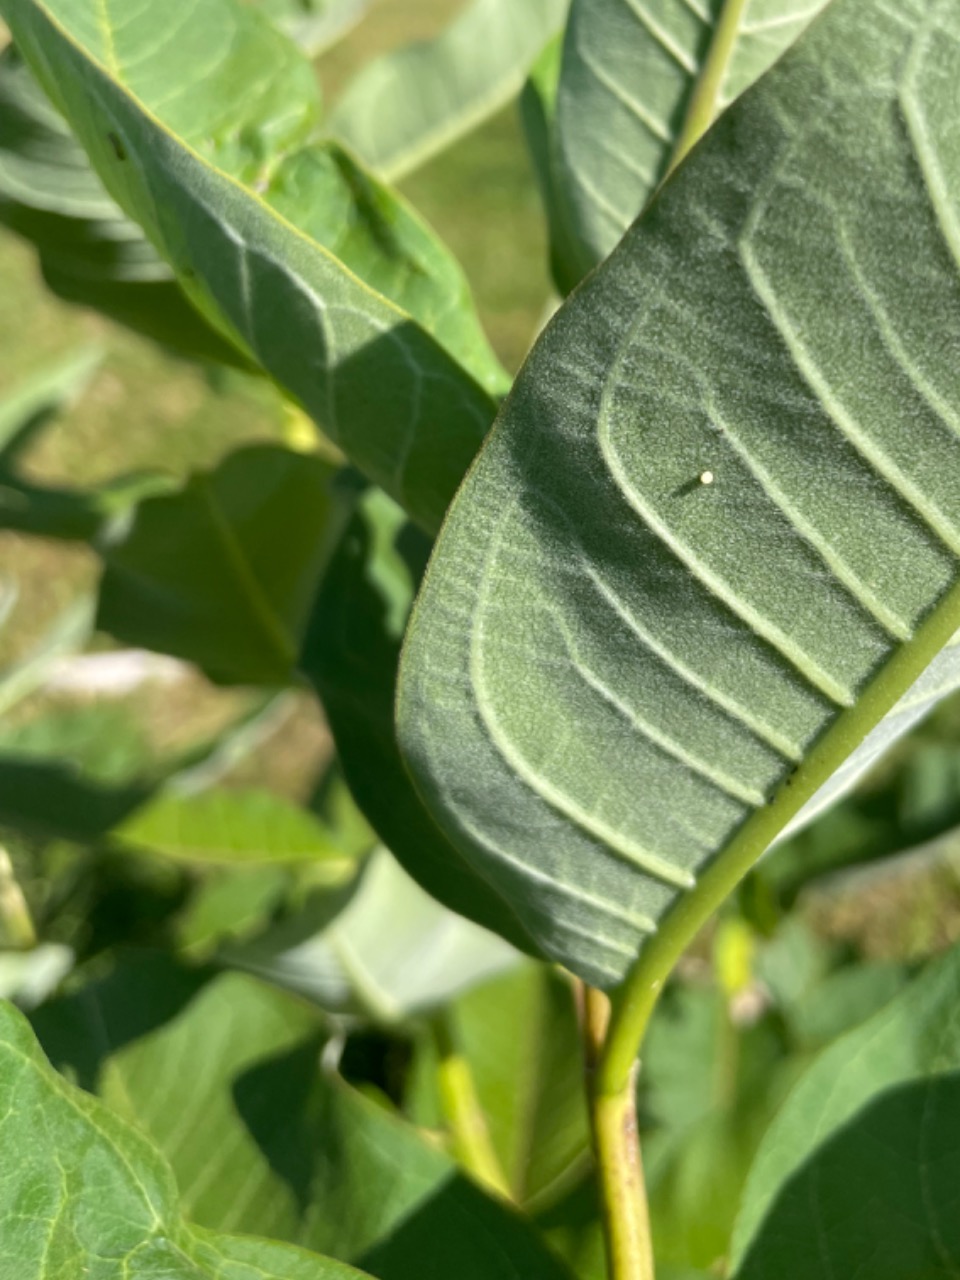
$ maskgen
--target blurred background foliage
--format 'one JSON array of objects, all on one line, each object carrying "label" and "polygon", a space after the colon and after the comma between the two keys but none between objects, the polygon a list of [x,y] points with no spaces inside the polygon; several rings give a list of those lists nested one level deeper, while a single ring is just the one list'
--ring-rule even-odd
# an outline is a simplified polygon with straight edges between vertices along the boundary
[{"label": "blurred background foliage", "polygon": [[[580,1089],[577,1025],[567,981],[436,906],[388,857],[350,797],[318,699],[306,689],[220,688],[189,663],[125,648],[92,625],[100,560],[83,541],[0,531],[0,901],[6,932],[0,959],[0,990],[35,1011],[35,1028],[55,1063],[145,1124],[173,1160],[193,1216],[222,1227],[230,1189],[195,1144],[172,1152],[165,1117],[136,1092],[214,1033],[222,1056],[191,1105],[207,1111],[199,1147],[230,1141],[237,1119],[223,1099],[253,1069],[248,1048],[232,1039],[224,1008],[243,1006],[280,1085],[299,1078],[291,1046],[321,1047],[366,1097],[325,1092],[321,1108],[330,1125],[345,1107],[372,1144],[394,1143],[427,1179],[449,1177],[438,1142],[457,1155],[450,1073],[460,1059],[470,1064],[497,1189],[528,1208],[555,1248],[586,1278],[603,1274]],[[763,1129],[812,1055],[895,996],[920,960],[960,939],[960,701],[941,705],[851,797],[763,861],[683,964],[655,1022],[644,1067],[642,1112],[657,1248],[666,1275],[710,1267],[727,1249],[739,1194]],[[158,492],[250,445],[316,450],[317,435],[268,383],[236,369],[190,364],[94,313],[62,303],[44,287],[32,247],[0,230],[0,480],[0,499],[15,513],[23,485],[92,493],[118,476],[148,475]],[[515,104],[403,180],[400,186],[463,263],[496,354],[515,372],[552,303],[544,219]],[[372,56],[439,31],[459,9],[456,0],[372,0],[365,17],[316,64],[328,102]],[[243,1227],[334,1248],[300,1230],[298,1212],[268,1159],[250,1146],[248,1180],[275,1214]],[[96,522],[124,501],[114,489],[69,517]],[[107,1031],[94,1063],[85,1037],[92,1007]],[[339,1243],[337,1255],[362,1260],[380,1237]],[[4,451],[17,424],[31,428],[17,446],[15,475]],[[430,1139],[411,1149],[413,1130],[388,1128],[402,1116]],[[350,1169],[364,1177],[366,1149],[350,1148]],[[405,573],[390,543],[384,573]],[[391,1275],[388,1250],[376,1274]]]}]

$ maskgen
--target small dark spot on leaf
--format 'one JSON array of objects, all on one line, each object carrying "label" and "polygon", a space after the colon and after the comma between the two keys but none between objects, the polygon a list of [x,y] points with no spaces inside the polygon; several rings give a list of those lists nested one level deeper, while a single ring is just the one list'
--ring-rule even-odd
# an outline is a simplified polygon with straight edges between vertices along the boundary
[{"label": "small dark spot on leaf", "polygon": [[119,136],[115,132],[111,131],[106,135],[119,162],[127,161],[127,152]]}]

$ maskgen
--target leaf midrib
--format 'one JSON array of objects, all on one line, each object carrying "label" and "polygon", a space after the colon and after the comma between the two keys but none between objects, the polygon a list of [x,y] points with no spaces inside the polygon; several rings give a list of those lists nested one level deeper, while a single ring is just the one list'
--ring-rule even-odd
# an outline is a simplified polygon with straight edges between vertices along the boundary
[{"label": "leaf midrib", "polygon": [[219,541],[228,565],[234,577],[258,622],[271,650],[279,660],[281,670],[288,670],[296,664],[297,649],[265,591],[253,571],[235,531],[226,518],[207,477],[200,477],[197,488],[214,533]]},{"label": "leaf midrib", "polygon": [[716,117],[720,100],[720,92],[733,56],[748,0],[725,0],[715,25],[708,53],[690,99],[685,118],[666,172],[667,177],[676,169]]},{"label": "leaf midrib", "polygon": [[[171,129],[153,113],[122,77],[122,67],[116,74],[70,33],[42,0],[21,0],[42,15],[84,64],[102,76],[125,97],[135,111],[203,168],[229,184],[288,233],[301,241],[345,276],[356,286],[396,315],[399,323],[407,322],[417,324],[411,315],[392,300],[372,287],[322,244],[308,235],[262,198],[255,190],[227,171],[214,164],[200,153],[184,138]],[[445,349],[424,329],[425,336],[446,354]],[[464,375],[480,386],[469,372],[460,365]],[[129,156],[127,162],[136,161],[136,156]]]}]

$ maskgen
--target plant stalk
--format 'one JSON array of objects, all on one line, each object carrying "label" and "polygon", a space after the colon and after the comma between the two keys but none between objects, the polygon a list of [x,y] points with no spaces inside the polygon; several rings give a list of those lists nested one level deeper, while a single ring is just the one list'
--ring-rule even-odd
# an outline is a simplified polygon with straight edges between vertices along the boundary
[{"label": "plant stalk", "polygon": [[668,173],[673,172],[712,123],[718,112],[720,93],[740,28],[747,0],[725,0],[716,24],[708,55],[697,81],[687,109],[686,117],[671,158]]},{"label": "plant stalk", "polygon": [[442,1111],[452,1138],[453,1153],[465,1170],[480,1184],[505,1199],[512,1199],[512,1192],[494,1148],[469,1064],[459,1047],[448,1016],[441,1013],[432,1023],[438,1057],[438,1083]]},{"label": "plant stalk", "polygon": [[20,950],[32,950],[38,943],[36,928],[20,884],[16,878],[10,856],[6,849],[0,846],[0,923],[9,945]]},{"label": "plant stalk", "polygon": [[602,1061],[610,1013],[609,1001],[602,992],[578,983],[578,999],[584,1048],[586,1086],[606,1248],[609,1280],[655,1280],[648,1205],[642,1165],[636,1109],[636,1063],[623,1087],[615,1093],[605,1093],[600,1086],[599,1068]]}]

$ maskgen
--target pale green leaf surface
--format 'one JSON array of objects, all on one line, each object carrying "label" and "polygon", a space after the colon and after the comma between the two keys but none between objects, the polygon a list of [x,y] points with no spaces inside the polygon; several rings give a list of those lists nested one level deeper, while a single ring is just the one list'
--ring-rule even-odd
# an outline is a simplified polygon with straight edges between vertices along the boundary
[{"label": "pale green leaf surface", "polygon": [[332,913],[327,895],[250,943],[224,949],[223,960],[295,991],[333,1012],[361,1014],[388,1025],[437,1007],[464,990],[516,965],[517,953],[500,938],[443,908],[410,879],[384,849],[374,852],[349,903],[335,900]]},{"label": "pale green leaf surface", "polygon": [[295,1249],[258,1240],[234,1240],[191,1229],[184,1223],[169,1166],[141,1134],[102,1105],[59,1077],[45,1060],[24,1017],[7,1004],[0,1007],[0,1136],[5,1152],[17,1151],[17,1159],[5,1161],[0,1187],[0,1275],[6,1280],[52,1280],[56,1277],[87,1275],[103,1280],[124,1280],[133,1274],[140,1280],[348,1280],[356,1271]]},{"label": "pale green leaf surface", "polygon": [[312,67],[299,51],[257,13],[230,0],[203,0],[172,23],[154,4],[103,15],[95,0],[3,0],[3,11],[25,56],[79,137],[110,194],[142,226],[202,311],[306,408],[361,469],[387,488],[426,526],[435,527],[494,414],[489,393],[504,390],[504,376],[481,331],[459,266],[411,210],[336,148],[310,142],[318,125],[319,107]]},{"label": "pale green leaf surface", "polygon": [[215,680],[225,683],[285,684],[293,680],[300,640],[320,575],[337,540],[345,513],[344,501],[334,489],[334,470],[320,459],[272,446],[249,446],[228,456],[213,472],[194,474],[179,492],[150,498],[139,504],[130,523],[103,550],[105,569],[100,591],[97,625],[123,642],[170,654],[197,663]]},{"label": "pale green leaf surface", "polygon": [[570,0],[470,0],[451,24],[434,39],[415,43],[387,54],[363,68],[332,109],[328,127],[376,171],[393,180],[409,172],[500,109],[519,93],[531,64],[563,24]]},{"label": "pale green leaf surface", "polygon": [[563,196],[569,203],[568,213],[579,258],[569,264],[580,276],[607,255],[639,213],[667,171],[692,112],[701,116],[701,131],[776,60],[823,7],[827,0],[573,0],[565,44],[556,115],[556,144]]},{"label": "pale green leaf surface", "polygon": [[960,624],[960,414],[951,351],[960,338],[960,250],[954,120],[960,65],[958,11],[944,0],[913,0],[892,14],[881,0],[836,0],[802,40],[721,118],[608,260],[574,296],[543,334],[444,527],[411,625],[400,679],[399,734],[423,797],[463,856],[498,889],[549,954],[598,984],[616,984],[670,907],[725,853],[713,880],[742,873],[914,682]]},{"label": "pale green leaf surface", "polygon": [[0,221],[36,247],[46,284],[65,300],[93,307],[185,355],[231,363],[243,362],[235,348],[207,325],[176,284],[171,269],[159,257],[139,227],[128,219],[104,188],[80,146],[12,47],[0,54]]},{"label": "pale green leaf surface", "polygon": [[[447,1012],[452,1038],[469,1065],[494,1148],[515,1200],[537,1212],[554,1203],[590,1163],[581,1045],[570,984],[545,966],[526,964],[464,994]],[[424,1108],[437,1117],[440,1103],[430,1093],[435,1087],[435,1054],[426,1038],[420,1051],[419,1099],[411,1098],[415,1113]]]},{"label": "pale green leaf surface", "polygon": [[955,1275],[960,1267],[960,1219],[956,1189],[960,1180],[960,1019],[960,953],[954,951],[933,965],[884,1010],[825,1050],[799,1082],[765,1137],[748,1181],[734,1238],[731,1273],[741,1280],[760,1280],[775,1275],[786,1280],[868,1275],[874,1280],[914,1280]]},{"label": "pale green leaf surface", "polygon": [[35,1032],[55,1067],[101,1098],[117,1115],[138,1126],[170,1162],[179,1187],[182,1212],[198,1224],[220,1230],[238,1230],[278,1238],[297,1239],[301,1214],[296,1189],[271,1170],[270,1153],[259,1144],[260,1127],[249,1120],[269,1101],[269,1083],[257,1080],[256,1069],[278,1059],[272,1078],[276,1097],[289,1112],[296,1111],[298,1094],[276,1086],[285,1075],[279,1060],[296,1055],[286,1073],[294,1079],[317,1071],[323,1036],[319,1016],[295,997],[269,988],[243,974],[212,975],[210,970],[190,971],[162,955],[123,956],[110,975],[45,1005],[32,1015]]},{"label": "pale green leaf surface", "polygon": [[547,1253],[529,1226],[471,1184],[442,1152],[427,1145],[411,1127],[320,1071],[321,1028],[317,1015],[293,998],[245,977],[192,974],[161,957],[126,961],[109,977],[34,1014],[39,1036],[53,1061],[103,1097],[120,1116],[134,1119],[172,1162],[189,1216],[209,1228],[269,1234],[349,1260],[367,1256],[372,1274],[383,1280],[562,1280],[567,1273]]},{"label": "pale green leaf surface", "polygon": [[111,834],[124,844],[194,863],[284,863],[346,860],[332,835],[312,813],[266,790],[226,788],[185,795],[174,785],[162,790]]}]

